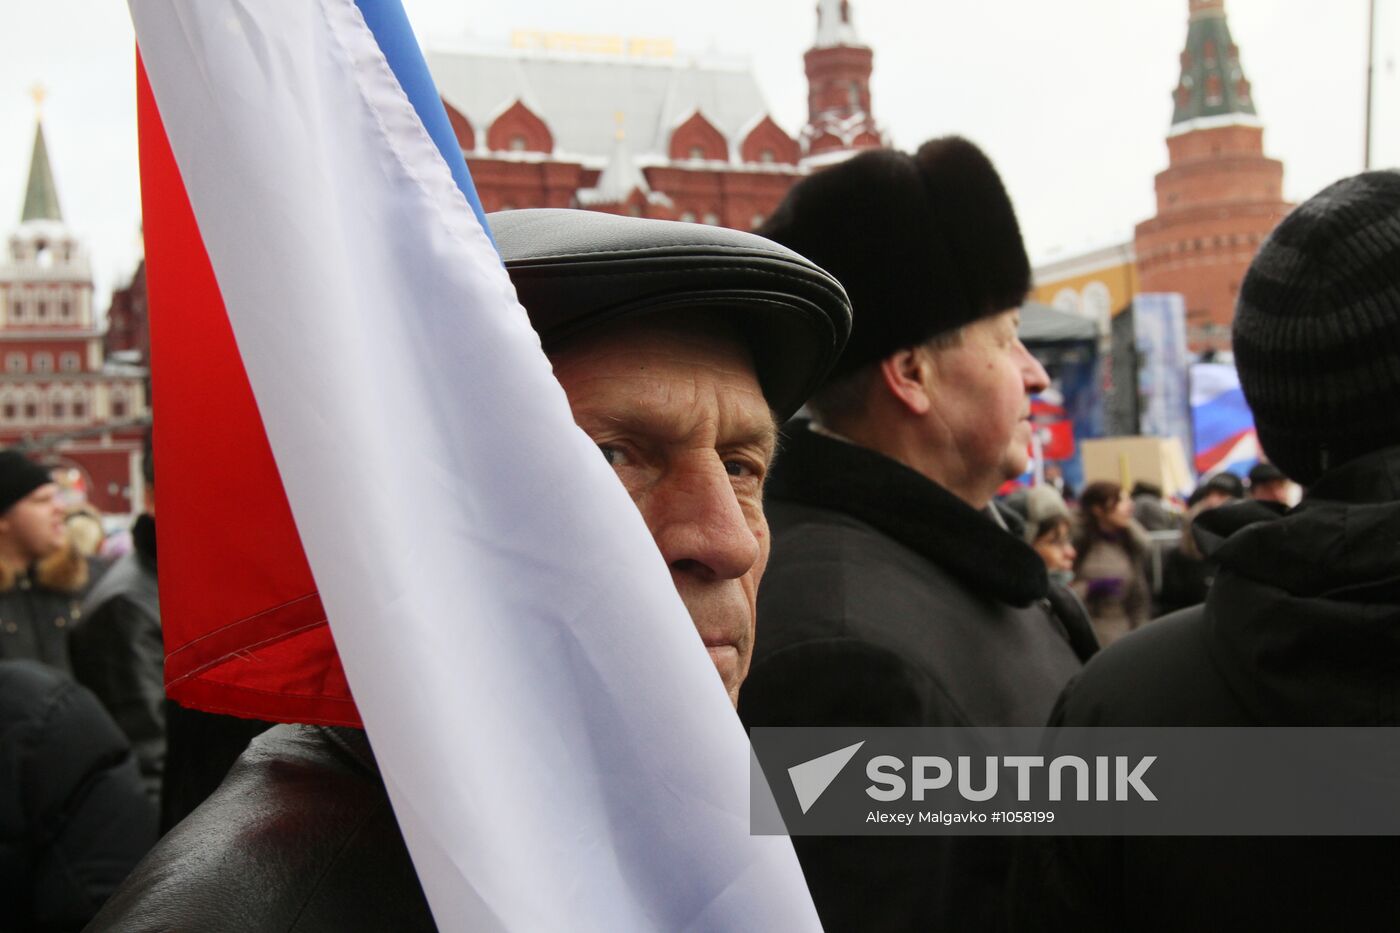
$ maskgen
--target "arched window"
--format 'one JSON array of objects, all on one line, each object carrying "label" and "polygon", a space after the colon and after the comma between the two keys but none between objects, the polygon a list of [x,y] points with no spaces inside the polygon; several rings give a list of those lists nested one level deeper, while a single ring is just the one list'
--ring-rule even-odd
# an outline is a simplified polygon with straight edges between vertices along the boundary
[{"label": "arched window", "polygon": [[52,373],[54,362],[52,354],[48,353],[35,353],[33,362],[34,372],[39,373]]},{"label": "arched window", "polygon": [[75,352],[63,352],[60,357],[60,370],[68,373],[77,372],[81,369],[81,362],[79,354]]},{"label": "arched window", "polygon": [[50,416],[53,421],[62,422],[68,418],[68,408],[66,392],[60,388],[54,388],[49,395],[49,406]]},{"label": "arched window", "polygon": [[74,421],[82,421],[86,420],[89,407],[88,404],[87,392],[80,388],[74,391],[72,400],[71,413]]},{"label": "arched window", "polygon": [[27,422],[34,422],[39,420],[40,414],[40,407],[38,394],[33,389],[25,393],[22,404],[23,420]]},{"label": "arched window", "polygon": [[17,352],[7,353],[5,362],[6,366],[6,371],[10,373],[24,373],[27,369],[27,359],[25,354]]}]

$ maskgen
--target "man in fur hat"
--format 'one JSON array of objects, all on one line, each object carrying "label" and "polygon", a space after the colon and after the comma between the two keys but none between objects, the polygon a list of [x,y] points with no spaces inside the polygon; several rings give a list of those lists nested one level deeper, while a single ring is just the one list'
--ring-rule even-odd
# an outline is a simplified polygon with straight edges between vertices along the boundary
[{"label": "man in fur hat", "polygon": [[15,450],[0,451],[0,659],[23,658],[38,660],[71,674],[68,640],[69,628],[81,614],[81,602],[89,581],[89,564],[67,541],[63,508],[57,488],[48,471]]},{"label": "man in fur hat", "polygon": [[[1045,565],[1024,541],[1008,533],[991,504],[998,487],[1027,469],[1031,394],[1046,388],[1047,374],[1018,338],[1019,308],[1029,288],[1029,266],[1011,204],[992,165],[977,147],[958,137],[927,142],[914,156],[886,149],[862,154],[797,184],[762,231],[837,275],[853,301],[853,334],[834,373],[808,403],[814,420],[792,424],[767,491],[774,552],[760,597],[757,644],[739,711],[749,726],[1037,726],[1045,722],[1057,694],[1096,646],[1074,597],[1048,583]],[[798,838],[793,839],[826,929],[996,929],[1005,925],[1002,891],[1010,848],[999,838]]]}]

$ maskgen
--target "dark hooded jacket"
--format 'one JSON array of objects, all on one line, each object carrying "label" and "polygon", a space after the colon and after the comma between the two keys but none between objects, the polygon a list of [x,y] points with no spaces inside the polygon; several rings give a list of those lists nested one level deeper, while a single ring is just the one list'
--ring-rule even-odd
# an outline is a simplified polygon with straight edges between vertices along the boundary
[{"label": "dark hooded jacket", "polygon": [[[1071,595],[1049,587],[1043,562],[1026,543],[925,477],[878,453],[814,432],[794,425],[769,483],[765,507],[774,536],[771,559],[759,591],[757,640],[751,670],[740,695],[740,715],[747,726],[1032,726],[1043,722],[1060,690],[1095,647],[1087,618]],[[1002,897],[1010,845],[1003,839],[797,837],[793,841],[826,930],[997,929],[1005,925]]]},{"label": "dark hooded jacket", "polygon": [[[1353,461],[1322,476],[1296,509],[1284,516],[1260,503],[1246,503],[1202,513],[1198,537],[1220,568],[1204,606],[1187,609],[1154,623],[1101,653],[1064,692],[1051,719],[1052,726],[1400,726],[1400,447]],[[1018,927],[1029,930],[1334,929],[1400,929],[1400,838],[1156,838],[1049,838],[1024,840],[1017,861],[1011,900],[1020,910]]]},{"label": "dark hooded jacket", "polygon": [[69,634],[72,625],[81,618],[83,599],[94,578],[100,574],[101,565],[94,560],[86,559],[70,546],[41,560],[22,573],[15,573],[0,567],[0,659],[34,659],[70,674]]},{"label": "dark hooded jacket", "polygon": [[156,840],[155,806],[143,793],[134,759],[124,737],[93,695],[53,668],[32,660],[0,661],[0,931],[80,930]]},{"label": "dark hooded jacket", "polygon": [[98,696],[133,746],[151,799],[158,799],[165,756],[164,677],[164,649],[157,584],[156,537],[153,517],[143,514],[132,528],[133,550],[120,558],[91,589],[82,607],[82,617],[69,634],[72,663],[76,678]]}]

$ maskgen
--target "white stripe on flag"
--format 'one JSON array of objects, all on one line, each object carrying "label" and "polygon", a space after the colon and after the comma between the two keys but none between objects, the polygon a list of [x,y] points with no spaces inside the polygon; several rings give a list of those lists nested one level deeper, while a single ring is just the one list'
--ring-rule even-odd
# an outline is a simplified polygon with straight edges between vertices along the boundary
[{"label": "white stripe on flag", "polygon": [[130,0],[141,53],[213,266],[336,641],[435,917],[443,929],[806,930],[818,924],[788,839],[748,835],[748,748],[744,734],[637,511],[570,411],[495,255],[350,0]]}]

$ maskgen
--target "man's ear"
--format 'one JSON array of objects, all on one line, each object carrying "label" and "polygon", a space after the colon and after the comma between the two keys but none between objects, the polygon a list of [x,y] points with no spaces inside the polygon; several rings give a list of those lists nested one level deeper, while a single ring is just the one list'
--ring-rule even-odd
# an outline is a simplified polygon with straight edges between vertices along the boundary
[{"label": "man's ear", "polygon": [[921,415],[928,412],[934,402],[931,391],[932,377],[932,361],[925,347],[917,346],[899,350],[881,360],[879,369],[881,378],[886,388],[897,401],[912,414]]}]

